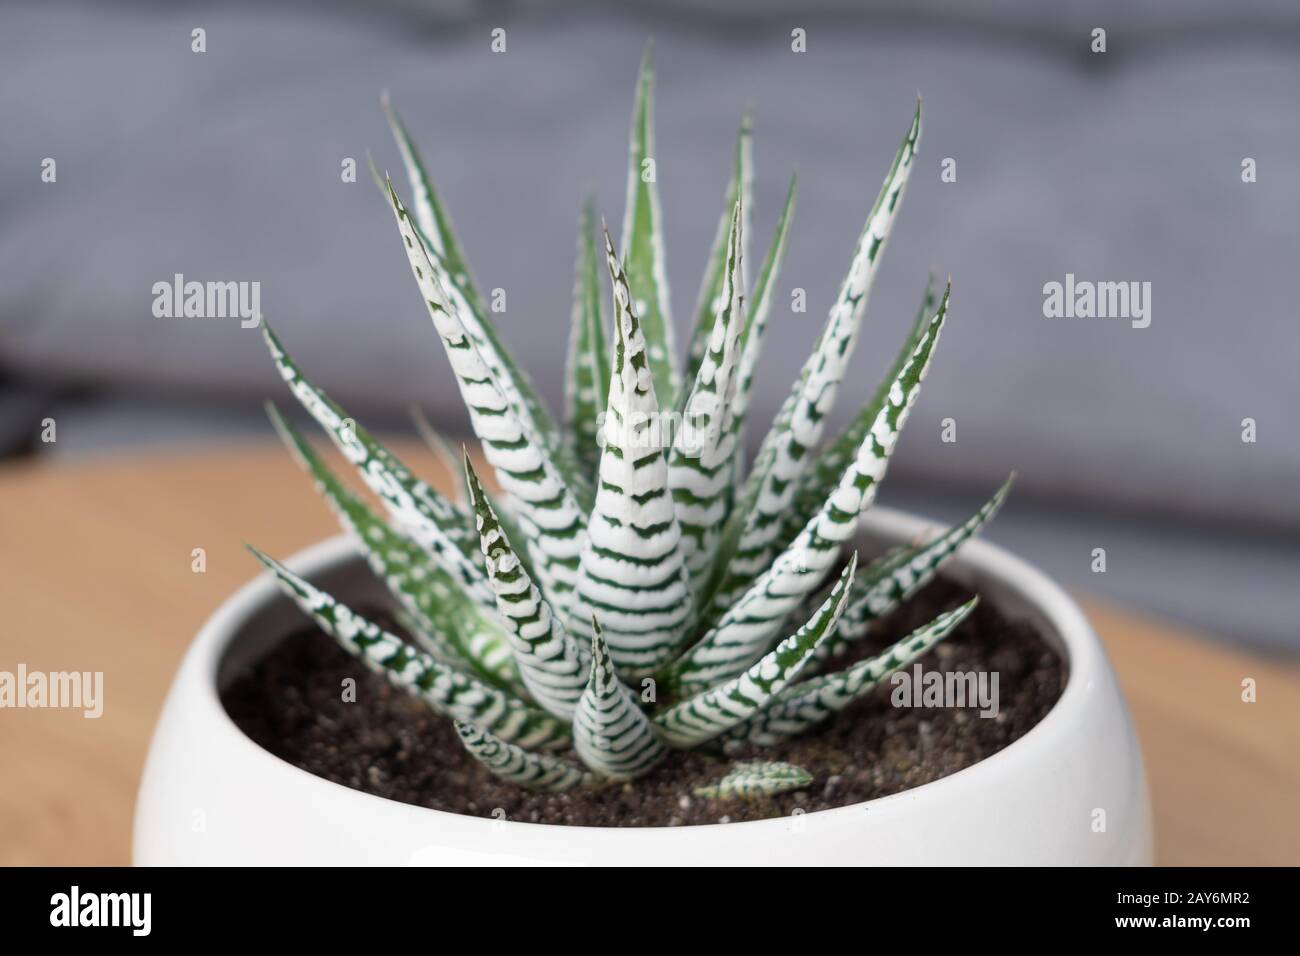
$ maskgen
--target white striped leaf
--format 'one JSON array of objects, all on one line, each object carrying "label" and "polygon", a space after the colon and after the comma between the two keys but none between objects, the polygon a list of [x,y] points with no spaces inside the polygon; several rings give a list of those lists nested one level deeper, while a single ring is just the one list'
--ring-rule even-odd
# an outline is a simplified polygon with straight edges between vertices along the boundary
[{"label": "white striped leaf", "polygon": [[721,528],[726,519],[727,493],[731,487],[735,437],[728,414],[735,388],[740,339],[745,323],[743,303],[742,211],[738,203],[733,209],[726,248],[724,281],[718,300],[720,304],[683,411],[669,459],[669,482],[682,535],[682,553],[690,573],[692,593],[706,585]]},{"label": "white striped leaf", "polygon": [[410,263],[429,312],[443,344],[485,454],[528,537],[530,556],[543,592],[553,598],[573,590],[586,515],[547,448],[537,437],[499,385],[505,378],[485,361],[477,339],[467,328],[465,303],[448,297],[446,288],[408,214],[389,182],[388,194]]},{"label": "white striped leaf", "polygon": [[568,623],[574,635],[589,636],[586,626],[592,614],[599,616],[611,652],[622,671],[635,678],[652,672],[666,661],[687,634],[693,611],[679,528],[668,483],[668,466],[663,453],[662,422],[640,322],[630,301],[627,280],[606,233],[606,256],[614,289],[615,347],[595,508],[590,518],[578,576],[577,598]]},{"label": "white striped leaf", "polygon": [[1000,508],[1014,481],[1013,474],[982,507],[967,519],[929,542],[897,548],[873,562],[856,580],[848,605],[835,630],[815,655],[815,662],[821,662],[847,649],[850,644],[866,635],[872,623],[895,609],[929,583],[962,543],[974,536],[990,521]]},{"label": "white striped leaf", "polygon": [[464,458],[464,469],[489,581],[496,596],[499,613],[506,623],[508,639],[523,682],[540,707],[565,720],[570,720],[587,683],[586,668],[575,643],[532,581],[502,527],[466,454]]},{"label": "white striped leaf", "polygon": [[409,616],[417,643],[436,656],[500,687],[516,690],[523,687],[503,630],[492,613],[478,605],[449,573],[429,559],[422,549],[387,525],[337,478],[303,436],[268,402],[267,409],[273,424],[294,456],[314,480],[317,487],[345,529],[362,549],[373,572],[381,578]]},{"label": "white striped leaf", "polygon": [[726,487],[724,523],[714,550],[714,566],[709,584],[696,593],[697,603],[702,602],[715,588],[716,580],[724,569],[717,564],[718,554],[734,554],[743,528],[743,521],[735,519],[752,511],[760,489],[758,484],[753,485],[748,496],[742,498],[740,508],[736,507],[736,490],[745,486],[745,454],[744,431],[757,364],[761,355],[772,299],[772,293],[784,254],[789,226],[793,215],[797,193],[797,173],[792,175],[785,203],[769,250],[758,277],[741,340],[741,351],[736,387],[731,401],[729,427],[734,437],[732,441],[732,478]]},{"label": "white striped leaf", "polygon": [[[456,503],[457,507],[464,511],[472,526],[472,512],[468,509],[469,495],[461,454],[457,453],[448,439],[435,428],[419,405],[412,405],[409,410],[417,432],[437,458],[461,492]],[[514,541],[524,542],[528,540],[509,511],[494,499],[492,495],[484,489],[484,496],[492,507],[503,530]],[[532,574],[526,552],[518,555]],[[474,554],[479,554],[476,534]]]},{"label": "white striped leaf", "polygon": [[397,637],[312,585],[270,557],[249,546],[249,550],[269,570],[284,592],[345,650],[395,685],[414,693],[438,713],[472,723],[509,742],[528,749],[565,747],[570,736],[567,724],[509,694],[445,664]]},{"label": "white striped leaf", "polygon": [[467,516],[435,490],[412,474],[409,469],[306,378],[287,353],[267,323],[262,321],[264,339],[282,377],[301,404],[324,429],[370,489],[382,502],[400,529],[409,536],[455,577],[476,601],[485,607],[494,608],[495,602],[478,561],[469,559],[477,549],[477,537]]},{"label": "white striped leaf", "polygon": [[889,388],[918,344],[925,336],[937,302],[933,274],[928,280],[913,326],[913,331],[903,344],[894,362],[871,399],[857,414],[830,445],[820,451],[810,469],[802,475],[793,505],[785,521],[784,540],[788,541],[817,509],[838,480],[844,468],[853,457],[888,397]]},{"label": "white striped leaf", "polygon": [[574,718],[573,727],[574,748],[585,764],[603,776],[615,779],[631,779],[646,773],[664,757],[666,750],[631,692],[620,680],[598,623],[593,619],[590,677]]},{"label": "white striped leaf", "polygon": [[[588,487],[549,411],[526,373],[517,365],[496,334],[455,236],[450,218],[441,204],[425,166],[415,146],[385,95],[383,105],[414,194],[414,227],[429,254],[431,266],[437,271],[445,292],[461,309],[461,318],[485,362],[492,371],[497,385],[520,420],[555,456],[557,465],[586,507],[590,504]],[[384,193],[390,190],[371,165]]]},{"label": "white striped leaf", "polygon": [[671,687],[709,687],[738,673],[765,650],[779,632],[783,621],[819,586],[839,559],[844,545],[856,534],[861,514],[871,506],[910,408],[917,397],[947,313],[948,293],[930,322],[926,333],[890,385],[886,401],[833,491],[799,534],[734,603],[730,605],[706,635],[671,666],[666,676]]},{"label": "white striped leaf", "polygon": [[532,753],[461,720],[455,720],[454,724],[461,742],[469,753],[499,778],[528,789],[555,792],[563,791],[588,781],[590,775],[563,760],[546,754]]},{"label": "white striped leaf", "polygon": [[843,571],[835,587],[821,606],[800,629],[735,678],[680,702],[655,715],[654,723],[669,746],[683,749],[695,747],[722,734],[760,712],[787,686],[793,681],[811,658],[816,647],[829,633],[845,607],[857,562],[856,552]]},{"label": "white striped leaf", "polygon": [[[718,311],[730,301],[724,292],[728,269],[729,243],[735,206],[740,202],[742,215],[741,230],[741,260],[748,261],[753,195],[752,140],[752,119],[750,111],[746,110],[742,118],[736,144],[734,168],[726,190],[722,212],[717,226],[695,310],[695,322],[688,353],[685,382],[693,382],[709,344]],[[746,293],[742,285],[741,296]]]},{"label": "white striped leaf", "polygon": [[574,454],[589,475],[595,475],[599,462],[600,450],[598,438],[599,417],[609,392],[610,360],[606,345],[598,256],[592,203],[589,199],[583,208],[573,298],[566,383],[566,415]]},{"label": "white striped leaf", "polygon": [[747,322],[742,334],[738,381],[731,408],[732,428],[736,435],[735,454],[738,462],[743,461],[743,426],[747,415],[757,363],[760,358],[773,297],[773,291],[786,248],[788,232],[795,208],[797,193],[797,173],[791,177],[786,199],[769,250],[760,270],[754,289]]},{"label": "white striped leaf", "polygon": [[442,260],[451,278],[457,282],[467,299],[478,312],[482,312],[482,304],[467,263],[456,238],[452,221],[441,203],[421,156],[385,92],[381,98],[381,103],[399,151],[412,192],[415,219],[431,251]]},{"label": "white striped leaf", "polygon": [[628,177],[621,249],[635,308],[643,323],[650,366],[657,391],[667,408],[679,391],[681,378],[675,347],[665,266],[657,164],[654,152],[653,116],[653,67],[651,49],[647,46],[639,73],[630,140]]},{"label": "white striped leaf", "polygon": [[912,165],[921,128],[921,108],[918,100],[916,112],[857,243],[852,261],[816,346],[760,451],[759,464],[748,481],[759,489],[751,509],[740,519],[743,523],[734,554],[721,555],[727,563],[708,616],[714,617],[731,604],[780,551],[780,533],[800,478],[811,460],[810,452],[818,444],[854,348],[882,252],[899,207]]},{"label": "white striped leaf", "polygon": [[802,789],[812,782],[813,776],[802,768],[786,762],[770,761],[735,763],[717,784],[696,788],[693,792],[694,796],[706,799],[752,799]]},{"label": "white striped leaf", "polygon": [[813,678],[790,687],[765,710],[729,733],[726,744],[729,748],[741,744],[769,746],[810,729],[862,697],[891,674],[918,658],[943,639],[966,618],[978,603],[978,598],[973,598],[965,604],[941,615],[893,645],[880,655],[860,661],[842,671]]}]

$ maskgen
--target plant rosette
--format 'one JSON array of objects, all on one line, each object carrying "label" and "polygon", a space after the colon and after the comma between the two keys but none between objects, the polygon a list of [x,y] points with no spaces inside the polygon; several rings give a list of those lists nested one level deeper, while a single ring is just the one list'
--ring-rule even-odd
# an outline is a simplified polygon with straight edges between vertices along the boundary
[{"label": "plant rosette", "polygon": [[[821,333],[751,465],[744,458],[747,415],[797,192],[794,179],[752,289],[746,278],[753,174],[749,115],[741,121],[734,164],[681,363],[672,330],[654,151],[651,60],[647,52],[637,81],[620,249],[586,204],[579,237],[564,426],[559,425],[500,340],[419,153],[385,100],[414,199],[408,209],[391,180],[376,174],[425,308],[442,343],[497,490],[489,491],[467,453],[458,457],[421,417],[419,425],[456,474],[462,493],[448,496],[420,478],[305,376],[269,325],[261,326],[271,357],[293,395],[355,468],[371,499],[352,489],[274,406],[272,421],[386,591],[401,627],[366,618],[355,562],[335,543],[287,564],[250,547],[268,577],[230,601],[201,634],[178,677],[152,749],[136,820],[138,861],[407,861],[507,856],[544,861],[800,860],[943,861],[1147,862],[1151,851],[1142,767],[1122,700],[1094,636],[1071,602],[1029,568],[972,540],[1003,504],[1011,479],[962,524],[937,530],[871,508],[949,316],[951,290],[927,285],[912,328],[874,397],[833,437],[824,431],[857,341],[880,260],[913,167],[922,129],[920,101],[862,229]],[[343,789],[279,761],[244,737],[220,708],[218,685],[288,634],[285,602],[271,598],[273,586],[354,659],[453,723],[463,754],[509,787],[557,794],[639,784],[679,752],[746,755],[681,797],[731,804],[797,792],[815,782],[812,772],[763,752],[812,734],[949,637],[990,593],[1033,615],[1069,669],[1065,693],[1039,725],[998,753],[943,779],[877,800],[780,819],[645,831],[530,825],[422,809]],[[965,550],[971,590],[883,649],[863,655],[873,624],[909,601]]]}]

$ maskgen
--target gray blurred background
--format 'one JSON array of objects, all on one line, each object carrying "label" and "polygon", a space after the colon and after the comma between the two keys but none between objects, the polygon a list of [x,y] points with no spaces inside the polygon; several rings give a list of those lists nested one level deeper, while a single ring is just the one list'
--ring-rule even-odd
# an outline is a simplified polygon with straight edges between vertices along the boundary
[{"label": "gray blurred background", "polygon": [[[755,107],[755,259],[764,253],[793,167],[802,187],[758,386],[754,421],[764,425],[784,397],[823,320],[919,91],[927,109],[919,158],[834,423],[863,402],[904,336],[929,269],[954,278],[952,318],[881,499],[946,519],[968,513],[1014,468],[1022,476],[1011,504],[988,533],[1067,583],[1274,653],[1300,655],[1295,593],[1300,582],[1300,336],[1293,275],[1300,262],[1300,4],[1278,0],[1123,2],[789,2],[491,3],[387,1],[374,3],[27,3],[0,7],[0,453],[87,456],[234,438],[271,440],[259,401],[287,400],[256,332],[233,320],[155,319],[151,286],[181,272],[187,279],[260,281],[263,311],[307,371],[370,426],[408,429],[403,410],[417,400],[450,432],[467,425],[444,355],[425,315],[386,208],[364,171],[366,157],[399,172],[377,99],[388,88],[424,151],[482,288],[508,291],[500,330],[557,408],[560,402],[578,206],[590,191],[614,229],[621,217],[628,123],[637,59],[653,35],[658,69],[656,153],[678,338],[683,340],[728,177],[736,124],[745,105]],[[1043,284],[1066,277],[1152,283],[1152,324],[1043,317]],[[37,422],[57,416],[58,444],[36,443]],[[790,312],[791,288],[807,289],[808,313]],[[1108,551],[1107,574],[1089,571],[1094,547]],[[57,159],[57,184],[40,182],[43,158]],[[494,27],[507,29],[507,53],[489,51]],[[1107,53],[1089,51],[1093,28],[1107,30]],[[791,53],[790,31],[807,30],[807,53]],[[362,167],[356,184],[339,178],[345,157]],[[207,53],[190,52],[194,27],[207,31]],[[940,162],[956,159],[957,182],[940,182]],[[957,442],[940,441],[942,419],[955,418]],[[1242,443],[1242,419],[1257,421],[1258,441]],[[1242,183],[1244,158],[1256,160],[1258,182]]]}]

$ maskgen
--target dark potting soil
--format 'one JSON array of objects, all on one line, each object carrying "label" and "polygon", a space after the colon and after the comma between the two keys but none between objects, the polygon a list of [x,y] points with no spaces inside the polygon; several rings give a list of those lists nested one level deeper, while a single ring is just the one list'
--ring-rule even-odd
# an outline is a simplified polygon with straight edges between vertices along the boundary
[{"label": "dark potting soil", "polygon": [[[965,708],[894,707],[894,687],[887,681],[823,726],[782,745],[725,757],[704,752],[673,752],[652,773],[634,782],[553,794],[528,792],[498,779],[465,752],[450,721],[431,712],[422,702],[369,671],[314,626],[293,634],[228,686],[221,697],[229,714],[249,737],[277,756],[318,776],[377,796],[458,813],[555,824],[599,826],[672,826],[752,820],[838,807],[902,791],[957,772],[1001,750],[1036,725],[1059,698],[1065,679],[1064,663],[1027,622],[1009,619],[986,600],[955,632],[918,662],[925,670],[998,673],[998,716],[982,718],[974,701]],[[690,796],[695,788],[717,782],[731,761],[748,757],[788,761],[807,769],[815,779],[805,790],[751,800],[714,800]],[[876,651],[969,597],[969,591],[940,578],[876,627],[854,652],[835,661],[841,665]],[[343,679],[356,679],[356,702],[343,702]]]}]

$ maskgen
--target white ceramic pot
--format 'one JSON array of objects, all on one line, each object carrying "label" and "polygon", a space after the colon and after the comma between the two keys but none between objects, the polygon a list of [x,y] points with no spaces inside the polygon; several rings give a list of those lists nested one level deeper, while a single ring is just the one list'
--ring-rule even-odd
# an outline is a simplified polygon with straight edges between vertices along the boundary
[{"label": "white ceramic pot", "polygon": [[[1068,661],[1068,678],[1060,700],[1039,724],[1004,750],[956,774],[886,798],[787,818],[674,828],[585,828],[502,821],[416,807],[359,792],[308,774],[263,750],[236,727],[219,703],[218,686],[301,624],[301,616],[264,575],[248,584],[224,604],[202,628],[175,678],[149,752],[136,809],[134,851],[136,864],[481,864],[485,863],[658,864],[1150,864],[1153,831],[1141,756],[1127,708],[1097,637],[1074,601],[1037,570],[993,545],[973,540],[965,544],[946,572],[1013,614],[1030,617]],[[383,591],[342,536],[309,548],[288,563],[297,571],[347,599],[365,601]],[[912,539],[933,527],[920,519],[876,507],[870,512],[863,532],[872,551]]]}]

